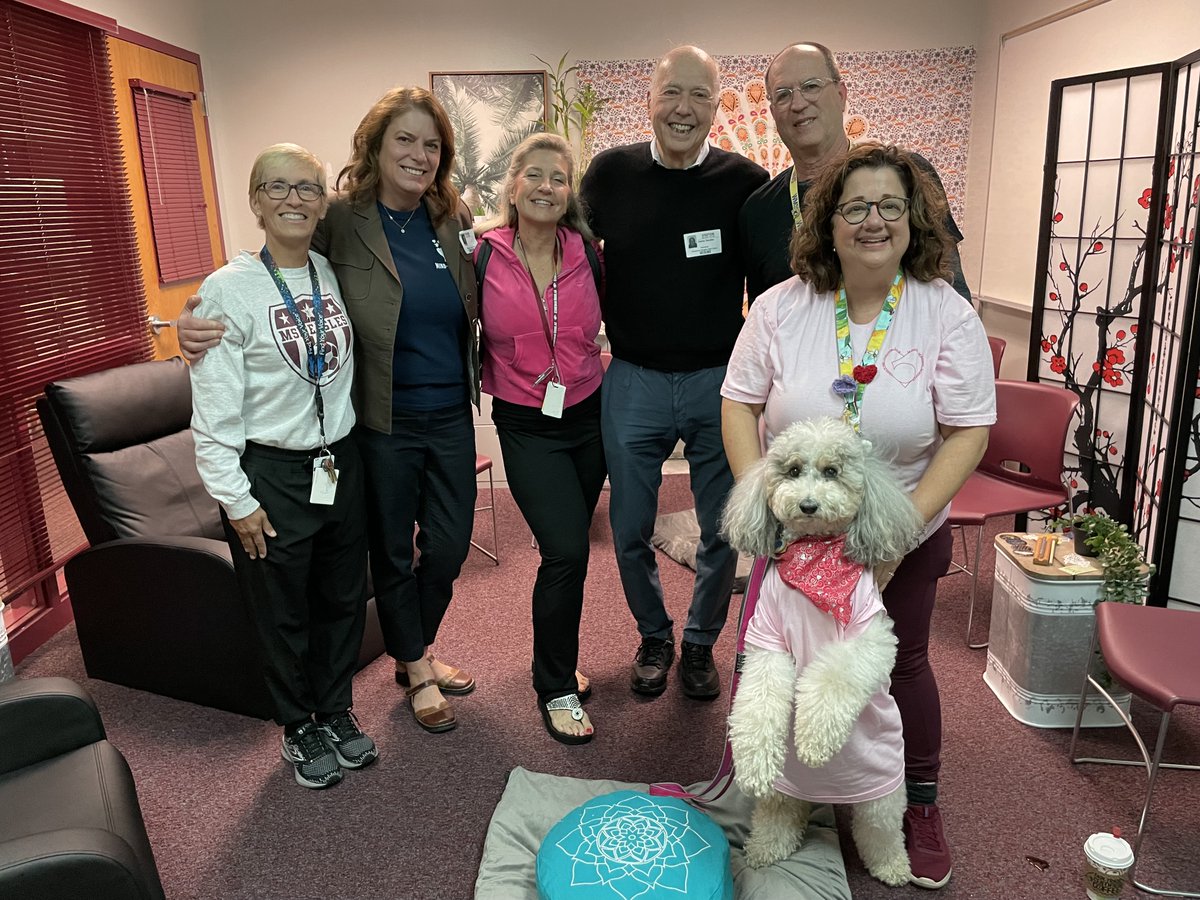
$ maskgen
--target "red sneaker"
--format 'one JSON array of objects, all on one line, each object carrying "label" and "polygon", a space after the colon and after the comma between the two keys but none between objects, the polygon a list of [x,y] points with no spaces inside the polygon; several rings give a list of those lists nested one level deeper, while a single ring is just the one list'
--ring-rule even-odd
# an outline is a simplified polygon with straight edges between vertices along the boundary
[{"label": "red sneaker", "polygon": [[951,856],[944,834],[941,815],[937,806],[909,805],[905,811],[903,823],[906,847],[910,862],[912,884],[929,889],[937,889],[946,885],[950,878],[952,869]]}]

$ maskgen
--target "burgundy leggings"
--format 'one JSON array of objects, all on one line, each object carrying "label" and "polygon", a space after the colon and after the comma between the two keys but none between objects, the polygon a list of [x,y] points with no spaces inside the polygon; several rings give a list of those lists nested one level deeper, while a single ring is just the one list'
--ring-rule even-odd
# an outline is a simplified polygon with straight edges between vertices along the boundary
[{"label": "burgundy leggings", "polygon": [[906,556],[882,595],[885,608],[893,621],[898,643],[896,664],[892,674],[891,693],[897,703],[901,715],[905,748],[906,779],[911,782],[936,782],[938,778],[942,731],[940,700],[937,683],[928,658],[930,627],[938,580],[947,570],[952,555],[952,535],[950,525],[945,523],[919,546]]}]

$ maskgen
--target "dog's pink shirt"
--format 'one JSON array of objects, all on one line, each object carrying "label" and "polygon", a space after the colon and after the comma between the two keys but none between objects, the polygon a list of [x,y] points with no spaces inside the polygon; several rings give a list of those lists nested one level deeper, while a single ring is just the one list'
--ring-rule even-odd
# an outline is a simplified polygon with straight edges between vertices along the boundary
[{"label": "dog's pink shirt", "polygon": [[[888,692],[889,683],[884,683],[866,705],[843,748],[824,766],[816,770],[800,763],[790,745],[794,726],[789,722],[789,744],[782,775],[773,785],[779,792],[811,802],[854,803],[881,798],[895,790],[904,780],[902,724],[897,705]],[[832,616],[818,609],[808,598],[783,583],[773,565],[766,572],[755,611],[747,627],[746,642],[759,648],[790,654],[799,674],[824,644],[857,636],[884,609],[880,594],[869,570],[860,578],[851,597],[852,617],[844,629]]]}]

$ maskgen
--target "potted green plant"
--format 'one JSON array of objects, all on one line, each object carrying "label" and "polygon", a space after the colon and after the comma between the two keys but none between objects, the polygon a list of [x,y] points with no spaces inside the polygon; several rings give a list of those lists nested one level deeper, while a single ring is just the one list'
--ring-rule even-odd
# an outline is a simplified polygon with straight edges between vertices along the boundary
[{"label": "potted green plant", "polygon": [[1146,563],[1142,549],[1130,534],[1126,525],[1101,512],[1084,511],[1054,520],[1050,523],[1052,530],[1069,529],[1074,539],[1076,552],[1083,556],[1097,557],[1104,570],[1104,587],[1101,599],[1115,602],[1142,603],[1147,595],[1149,579],[1155,568]]},{"label": "potted green plant", "polygon": [[[1049,521],[1050,530],[1055,531],[1069,529],[1074,539],[1076,553],[1097,558],[1103,569],[1103,589],[1097,602],[1143,603],[1148,593],[1149,578],[1154,572],[1154,565],[1146,563],[1142,549],[1129,532],[1128,527],[1102,512],[1084,511]],[[1112,686],[1112,678],[1097,647],[1097,675],[1102,685],[1108,688]]]},{"label": "potted green plant", "polygon": [[580,86],[575,77],[579,67],[575,65],[566,66],[569,51],[562,56],[555,67],[535,54],[535,58],[546,67],[550,99],[548,114],[543,122],[545,130],[561,135],[572,147],[576,159],[575,172],[575,185],[576,189],[590,161],[588,141],[588,131],[595,115],[609,102],[610,98],[599,95],[590,83]]}]

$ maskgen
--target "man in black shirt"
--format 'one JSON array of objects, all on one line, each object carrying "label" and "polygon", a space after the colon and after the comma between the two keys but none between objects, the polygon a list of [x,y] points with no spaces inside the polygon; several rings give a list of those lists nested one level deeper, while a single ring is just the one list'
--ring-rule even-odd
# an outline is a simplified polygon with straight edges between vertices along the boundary
[{"label": "man in black shirt", "polygon": [[[771,61],[765,77],[769,103],[779,136],[789,151],[795,164],[758,189],[746,202],[739,217],[739,230],[747,271],[748,298],[751,303],[767,289],[791,277],[787,244],[799,220],[805,194],[813,178],[826,166],[840,160],[850,147],[843,125],[847,91],[830,50],[822,44],[807,42],[788,46]],[[970,292],[963,276],[956,244],[952,249],[953,287],[970,302]],[[963,236],[950,215],[945,225],[956,242]],[[941,185],[935,169],[919,155],[917,159]]]},{"label": "man in black shirt", "polygon": [[714,60],[697,47],[679,47],[667,54],[655,69],[648,101],[654,140],[607,150],[593,159],[580,188],[594,231],[605,242],[606,290],[603,311],[613,357],[602,387],[602,431],[611,484],[610,517],[622,585],[642,638],[630,682],[637,693],[661,695],[674,657],[673,621],[665,609],[655,554],[649,540],[654,527],[662,465],[680,439],[684,442],[701,531],[693,596],[683,634],[681,680],[686,695],[709,700],[721,691],[711,651],[726,618],[736,557],[718,533],[720,513],[732,481],[721,440],[719,393],[729,356],[740,328],[745,269],[737,232],[737,215],[747,197],[767,179],[766,171],[751,161],[707,144],[717,105],[719,74]]}]

